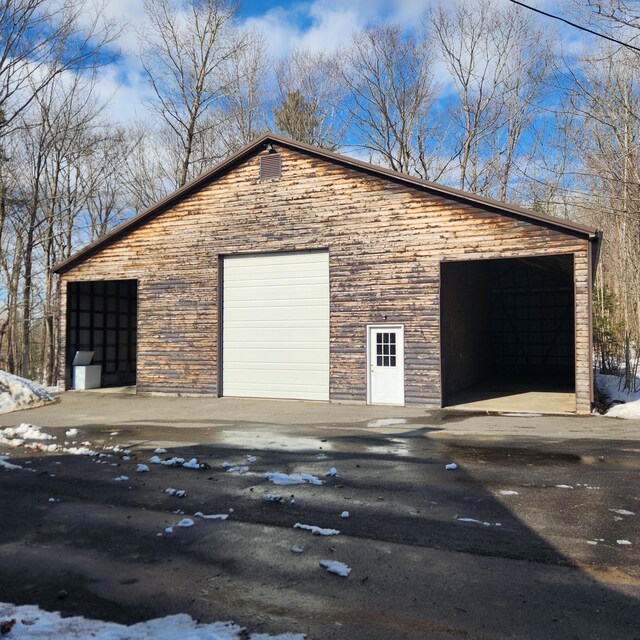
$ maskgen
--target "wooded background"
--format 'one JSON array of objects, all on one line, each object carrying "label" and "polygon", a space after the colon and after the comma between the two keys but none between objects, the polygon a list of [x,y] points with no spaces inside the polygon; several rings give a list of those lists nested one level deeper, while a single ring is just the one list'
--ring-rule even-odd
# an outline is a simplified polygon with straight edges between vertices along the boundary
[{"label": "wooded background", "polygon": [[101,9],[75,0],[0,0],[0,369],[55,385],[58,356],[57,316],[59,290],[52,266],[268,130],[278,131],[297,140],[349,154],[383,166],[598,227],[604,231],[594,304],[594,331],[597,367],[603,372],[622,372],[627,389],[635,385],[640,347],[640,51],[640,17],[635,0],[578,0],[558,7],[564,17],[633,47],[585,34],[580,47],[566,37],[566,26],[512,3],[472,0],[436,1],[411,30],[383,21],[356,32],[336,51],[321,53],[295,49],[276,59],[265,34],[247,29],[238,19],[238,5],[224,0],[156,0],[145,3],[146,25],[136,33],[141,66],[150,90],[144,119],[121,121],[97,89],[103,67],[119,55],[116,42],[128,26],[107,19]]}]

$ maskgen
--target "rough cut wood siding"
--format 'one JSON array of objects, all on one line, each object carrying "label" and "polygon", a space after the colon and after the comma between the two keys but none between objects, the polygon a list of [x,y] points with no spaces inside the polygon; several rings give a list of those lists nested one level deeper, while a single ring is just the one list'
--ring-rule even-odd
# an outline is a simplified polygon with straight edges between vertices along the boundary
[{"label": "rough cut wood siding", "polygon": [[590,399],[588,240],[580,235],[468,206],[283,148],[276,149],[282,154],[282,178],[260,182],[260,154],[252,157],[221,178],[64,273],[63,281],[127,278],[138,279],[138,390],[143,391],[217,393],[217,338],[218,260],[220,255],[327,248],[330,254],[331,338],[330,395],[333,400],[366,401],[366,324],[387,322],[405,324],[406,403],[440,407],[439,261],[528,256],[572,253],[575,257],[576,305],[577,409],[588,412]]}]

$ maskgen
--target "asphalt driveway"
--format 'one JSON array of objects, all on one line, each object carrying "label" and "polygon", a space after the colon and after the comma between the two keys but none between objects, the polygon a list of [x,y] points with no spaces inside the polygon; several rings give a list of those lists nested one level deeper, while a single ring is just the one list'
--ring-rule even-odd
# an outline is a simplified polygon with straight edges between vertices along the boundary
[{"label": "asphalt driveway", "polygon": [[[182,611],[204,621],[233,619],[253,632],[303,632],[314,638],[640,638],[640,492],[637,479],[640,466],[640,424],[597,418],[488,416],[342,405],[138,397],[65,393],[58,405],[0,416],[3,427],[29,421],[54,436],[67,451],[47,452],[21,448],[11,449],[9,461],[22,469],[0,469],[0,601],[38,604],[47,609],[128,623]],[[277,486],[262,476],[267,472],[311,474],[323,483]],[[167,449],[158,458],[197,458],[206,468],[194,469],[150,463],[156,447]],[[343,562],[353,569],[347,579],[329,573],[318,564],[325,559]],[[336,535],[314,535],[295,523],[341,531]],[[187,516],[196,524],[186,528],[173,526]],[[196,513],[228,516],[225,520],[194,517]],[[165,493],[168,488],[185,490],[185,498]],[[73,447],[87,447],[98,455],[84,455]],[[140,462],[149,466],[149,472],[137,472]],[[71,426],[79,433],[64,435]]]}]

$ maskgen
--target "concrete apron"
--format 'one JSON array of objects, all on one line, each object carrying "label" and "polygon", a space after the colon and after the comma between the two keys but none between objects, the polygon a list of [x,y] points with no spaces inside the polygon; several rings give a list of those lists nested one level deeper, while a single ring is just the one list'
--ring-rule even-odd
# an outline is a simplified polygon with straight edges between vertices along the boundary
[{"label": "concrete apron", "polygon": [[601,416],[547,415],[510,410],[503,414],[487,411],[477,412],[450,410],[431,411],[420,407],[398,407],[276,400],[161,396],[145,396],[128,393],[70,392],[60,394],[58,402],[42,407],[0,415],[0,426],[14,426],[25,422],[44,427],[93,427],[108,429],[115,427],[171,427],[184,429],[223,428],[227,426],[246,429],[250,425],[265,425],[273,430],[288,425],[311,431],[324,427],[359,430],[363,432],[405,430],[409,428],[429,427],[430,437],[464,437],[479,435],[497,438],[534,437],[561,439],[575,439],[586,438],[640,440],[640,421],[612,419]]}]

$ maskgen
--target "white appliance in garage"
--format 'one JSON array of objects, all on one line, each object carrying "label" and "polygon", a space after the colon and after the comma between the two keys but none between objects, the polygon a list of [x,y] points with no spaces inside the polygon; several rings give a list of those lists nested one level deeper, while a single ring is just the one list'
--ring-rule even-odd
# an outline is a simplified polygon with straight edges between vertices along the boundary
[{"label": "white appliance in garage", "polygon": [[329,400],[329,257],[327,251],[259,254],[225,257],[223,263],[223,396],[325,400]]},{"label": "white appliance in garage", "polygon": [[72,364],[73,370],[73,376],[72,385],[74,390],[85,390],[89,389],[100,388],[101,384],[101,365],[92,365],[91,362],[94,355],[94,351],[77,351]]}]

